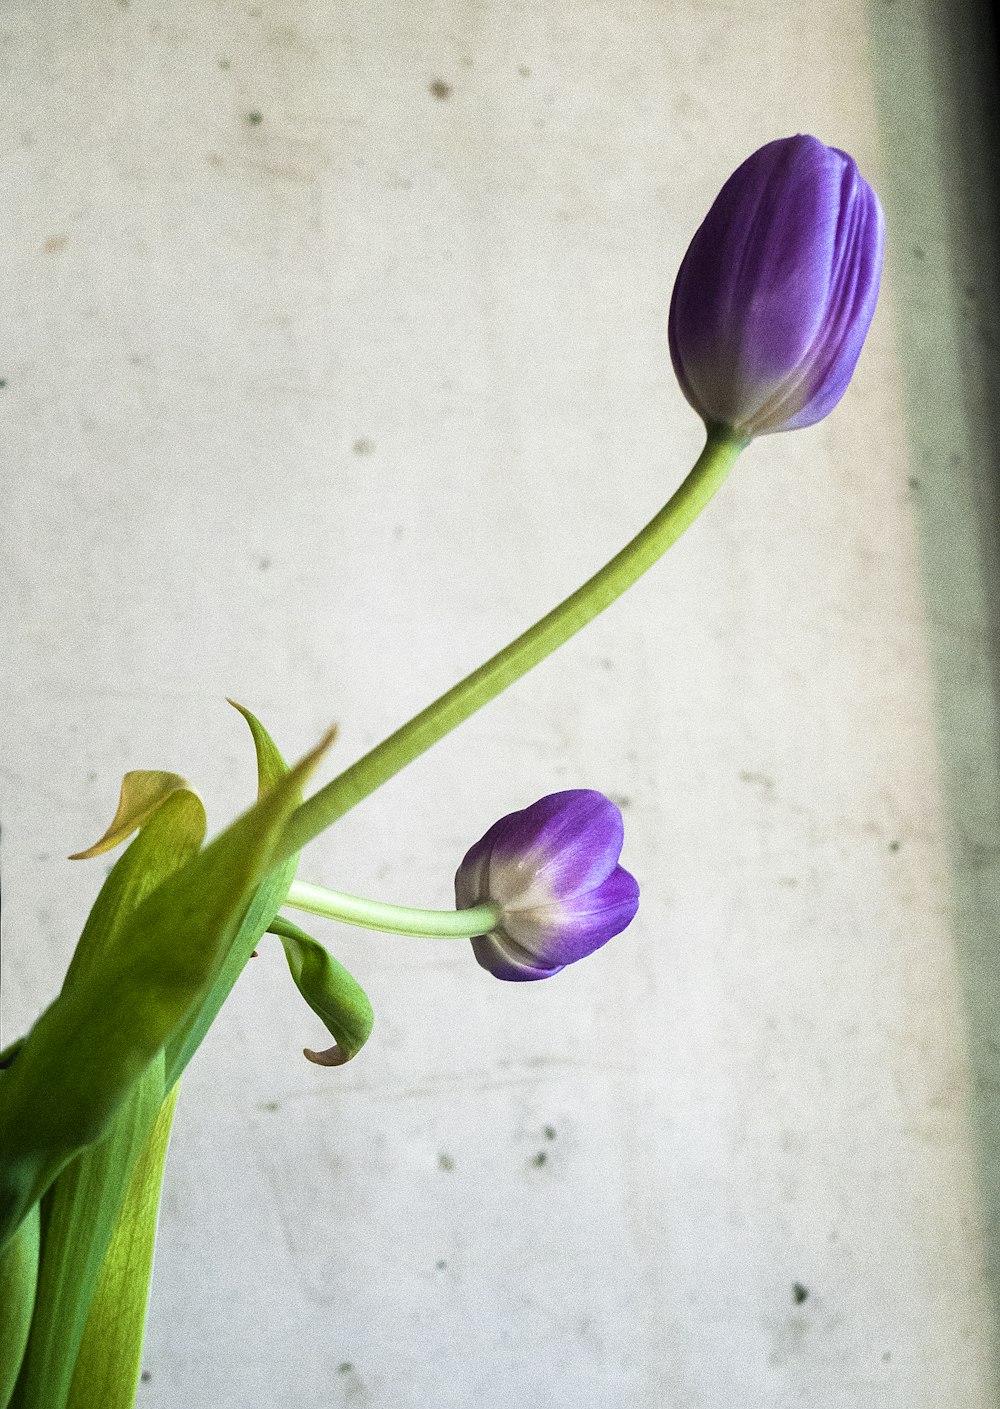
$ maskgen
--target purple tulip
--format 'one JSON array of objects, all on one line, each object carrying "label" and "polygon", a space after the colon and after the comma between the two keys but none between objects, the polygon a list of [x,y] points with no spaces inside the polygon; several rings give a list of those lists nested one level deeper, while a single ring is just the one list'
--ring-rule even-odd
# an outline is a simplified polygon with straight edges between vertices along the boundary
[{"label": "purple tulip", "polygon": [[601,793],[590,790],[572,790],[552,794],[497,821],[464,857],[455,878],[457,908],[464,909],[491,901],[502,911],[497,928],[471,941],[478,963],[500,979],[517,981],[546,978],[597,949],[628,925],[638,909],[639,889],[636,880],[618,864],[624,830],[620,809]]},{"label": "purple tulip", "polygon": [[674,368],[686,398],[708,424],[720,425],[747,438],[810,425],[827,415],[840,400],[854,371],[877,301],[884,237],[884,219],[880,203],[849,155],[806,135],[769,142],[748,158],[726,182],[688,248],[674,286],[669,315],[669,341]]}]

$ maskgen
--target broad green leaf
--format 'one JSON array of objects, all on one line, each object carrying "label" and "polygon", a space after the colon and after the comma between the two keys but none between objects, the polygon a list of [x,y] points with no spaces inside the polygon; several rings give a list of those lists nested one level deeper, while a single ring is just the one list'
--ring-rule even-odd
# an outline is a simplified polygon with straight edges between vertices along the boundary
[{"label": "broad green leaf", "polygon": [[36,1203],[0,1256],[0,1409],[7,1409],[16,1383],[27,1343],[35,1300],[38,1270],[40,1227],[40,1211]]},{"label": "broad green leaf", "polygon": [[275,843],[311,771],[331,740],[329,736],[235,823],[156,888],[125,920],[117,942],[95,957],[36,1022],[12,1066],[0,1074],[0,1249],[67,1161],[81,1149],[105,1137],[125,1097],[166,1042],[201,1009],[212,990],[262,881],[271,869]]},{"label": "broad green leaf", "polygon": [[[166,1050],[168,1083],[178,1079],[217,1015],[261,938],[284,903],[297,870],[298,854],[285,860],[268,875],[256,893],[214,985],[200,1009],[171,1039]],[[256,752],[259,796],[263,796],[288,774],[288,767],[265,727],[248,709],[230,700],[249,726]],[[301,787],[296,801],[301,803]],[[336,730],[329,735],[331,742]]]},{"label": "broad green leaf", "polygon": [[321,1053],[304,1048],[304,1056],[317,1064],[329,1066],[341,1065],[355,1056],[370,1036],[374,1019],[372,1007],[364,991],[353,977],[321,944],[283,916],[277,916],[271,925],[270,932],[280,937],[294,982],[310,1007],[320,1017],[335,1040],[335,1046]]},{"label": "broad green leaf", "polygon": [[76,1362],[67,1409],[131,1409],[140,1372],[148,1290],[152,1264],[163,1168],[178,1089],[176,1085],[164,1101],[141,1156],[135,1164],[120,1216],[99,1277]]},{"label": "broad green leaf", "polygon": [[[159,1108],[162,1097],[162,1062],[147,1069],[147,1077],[129,1094],[108,1138],[71,1161],[46,1196],[44,1245],[30,1342],[17,1398],[18,1404],[56,1405],[65,1393],[87,1306],[119,1210],[132,1163]],[[128,916],[157,885],[198,851],[205,832],[205,812],[197,796],[174,775],[146,775],[172,779],[171,785],[148,790],[125,824],[122,804],[116,818],[121,840],[138,826],[141,834],[122,855],[106,879],[89,916],[64,983],[64,992],[113,951]],[[1,1073],[0,1101],[8,1091],[9,1070]],[[24,1045],[23,1040],[3,1056],[10,1063]],[[123,783],[123,801],[131,790]],[[18,1245],[20,1231],[9,1247]],[[5,1317],[6,1300],[0,1298]]]},{"label": "broad green leaf", "polygon": [[[140,806],[130,822],[123,819],[123,806],[120,802],[115,823],[106,835],[117,830],[117,841],[123,840],[138,827],[141,833],[122,855],[105,880],[81,934],[63,984],[64,993],[97,963],[104,961],[119,942],[123,926],[136,908],[164,879],[197,854],[203,842],[206,823],[204,807],[196,793],[175,774],[128,774],[122,786],[123,804],[129,791],[127,779],[141,777],[175,780],[172,786],[162,785],[157,803]],[[98,854],[95,847],[77,857]]]},{"label": "broad green leaf", "polygon": [[109,851],[125,840],[145,823],[172,794],[178,791],[193,792],[186,780],[176,774],[154,770],[135,770],[125,774],[122,783],[119,804],[114,818],[108,829],[98,841],[87,849],[71,855],[69,860],[88,859]]},{"label": "broad green leaf", "polygon": [[44,1196],[44,1234],[34,1317],[13,1409],[63,1409],[74,1373],[74,1366],[99,1274],[119,1219],[136,1162],[146,1145],[163,1103],[163,1058],[159,1053],[127,1096],[106,1138],[71,1161]]}]

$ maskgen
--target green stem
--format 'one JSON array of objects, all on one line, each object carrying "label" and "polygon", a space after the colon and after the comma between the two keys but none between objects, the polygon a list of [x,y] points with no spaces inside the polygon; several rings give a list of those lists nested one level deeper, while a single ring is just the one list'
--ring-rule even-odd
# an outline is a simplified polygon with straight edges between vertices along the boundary
[{"label": "green stem", "polygon": [[364,928],[405,935],[442,938],[471,938],[487,933],[495,927],[500,917],[499,907],[490,903],[462,910],[438,911],[407,907],[374,901],[330,890],[310,883],[294,881],[284,903],[292,908],[334,919]]},{"label": "green stem", "polygon": [[276,846],[274,865],[292,855],[395,774],[557,648],[614,601],[662,556],[699,514],[723,482],[748,440],[723,427],[709,427],[706,444],[691,471],[664,507],[637,536],[586,583],[514,641],[467,676],[307,800],[291,816]]}]

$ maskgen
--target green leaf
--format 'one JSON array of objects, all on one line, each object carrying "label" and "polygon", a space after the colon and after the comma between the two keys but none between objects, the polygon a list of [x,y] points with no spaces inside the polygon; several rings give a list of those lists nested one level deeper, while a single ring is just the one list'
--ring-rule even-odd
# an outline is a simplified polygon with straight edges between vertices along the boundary
[{"label": "green leaf", "polygon": [[176,1085],[164,1102],[143,1151],[133,1169],[124,1204],[98,1280],[76,1364],[66,1409],[131,1409],[140,1372],[146,1310],[164,1162],[178,1089]]},{"label": "green leaf", "polygon": [[[250,729],[256,755],[258,772],[258,796],[262,796],[288,773],[288,766],[270,735],[261,722],[250,710],[230,698],[228,702],[243,717]],[[331,731],[329,737],[331,744],[336,736],[336,726]]]},{"label": "green leaf", "polygon": [[[161,1105],[163,1093],[162,1060],[158,1061],[127,1096],[107,1138],[71,1161],[46,1195],[44,1241],[31,1335],[17,1396],[18,1406],[36,1404],[49,1409],[64,1399],[92,1291],[117,1218],[132,1164]],[[126,774],[116,819],[104,840],[114,835],[114,845],[139,827],[140,836],[122,855],[106,879],[86,923],[64,983],[64,994],[102,963],[111,964],[128,917],[155,887],[197,853],[205,832],[205,814],[201,802],[184,781],[169,773]],[[0,1100],[5,1099],[12,1079],[9,1071],[1,1073]],[[105,849],[101,843],[87,855]]]},{"label": "green leaf", "polygon": [[372,1007],[364,991],[353,977],[321,944],[283,916],[277,916],[271,925],[270,932],[280,937],[294,982],[310,1007],[320,1017],[335,1040],[335,1046],[321,1053],[304,1048],[304,1056],[318,1064],[328,1066],[342,1065],[356,1055],[367,1040],[372,1030],[374,1018]]},{"label": "green leaf", "polygon": [[176,774],[155,770],[137,770],[124,774],[118,808],[111,824],[103,836],[88,849],[70,855],[71,860],[88,859],[109,851],[125,840],[153,816],[171,795],[179,791],[195,795],[185,779]]},{"label": "green leaf", "polygon": [[101,1268],[120,1216],[134,1167],[163,1104],[163,1061],[160,1053],[126,1097],[107,1138],[80,1154],[61,1173],[44,1198],[44,1233],[37,1297],[29,1341],[15,1400],[16,1409],[63,1409],[73,1376],[74,1366]]},{"label": "green leaf", "polygon": [[36,1203],[0,1256],[0,1409],[7,1409],[18,1376],[28,1339],[36,1293],[40,1234],[40,1211]]},{"label": "green leaf", "polygon": [[124,921],[116,943],[102,949],[37,1021],[11,1067],[0,1074],[0,1249],[72,1155],[106,1136],[123,1101],[166,1042],[201,1009],[217,980],[261,884],[270,870],[278,836],[316,762],[331,742],[328,736],[256,804],[209,845],[161,883]]},{"label": "green leaf", "polygon": [[[64,993],[101,962],[108,963],[121,938],[123,927],[138,905],[167,878],[198,853],[205,835],[206,819],[203,805],[197,794],[176,774],[135,772],[125,775],[117,816],[101,842],[69,859],[81,859],[101,853],[108,837],[115,836],[114,846],[139,827],[139,836],[119,859],[107,877],[92,908],[71,960],[63,985]],[[131,786],[129,779],[157,779],[156,802],[151,801],[150,790]]]},{"label": "green leaf", "polygon": [[[285,900],[297,870],[298,858],[297,853],[285,860],[268,875],[256,893],[212,988],[202,1005],[173,1036],[166,1049],[168,1083],[178,1079],[214,1020],[260,940]],[[247,708],[229,700],[249,725],[257,759],[259,796],[264,796],[288,775],[288,766],[264,726]],[[296,793],[296,806],[301,800],[301,784]],[[335,736],[335,728],[326,738],[329,744]]]}]

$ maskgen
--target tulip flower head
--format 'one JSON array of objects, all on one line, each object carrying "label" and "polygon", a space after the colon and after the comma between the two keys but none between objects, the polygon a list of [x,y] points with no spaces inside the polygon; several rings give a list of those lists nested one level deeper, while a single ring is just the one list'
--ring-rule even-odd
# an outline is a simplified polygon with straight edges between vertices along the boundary
[{"label": "tulip flower head", "polygon": [[618,864],[624,831],[620,809],[601,793],[590,790],[570,790],[546,796],[530,806],[500,819],[466,854],[455,877],[456,903],[460,910],[491,902],[501,910],[497,927],[471,942],[478,963],[500,979],[519,981],[546,978],[597,949],[628,925],[638,909],[639,889],[634,877]]},{"label": "tulip flower head", "polygon": [[854,371],[877,301],[884,240],[884,219],[880,203],[848,154],[801,135],[768,143],[750,156],[728,179],[691,242],[676,278],[669,315],[669,344],[675,371],[686,398],[708,424],[718,425],[746,438],[807,426],[826,416],[840,400]]}]

